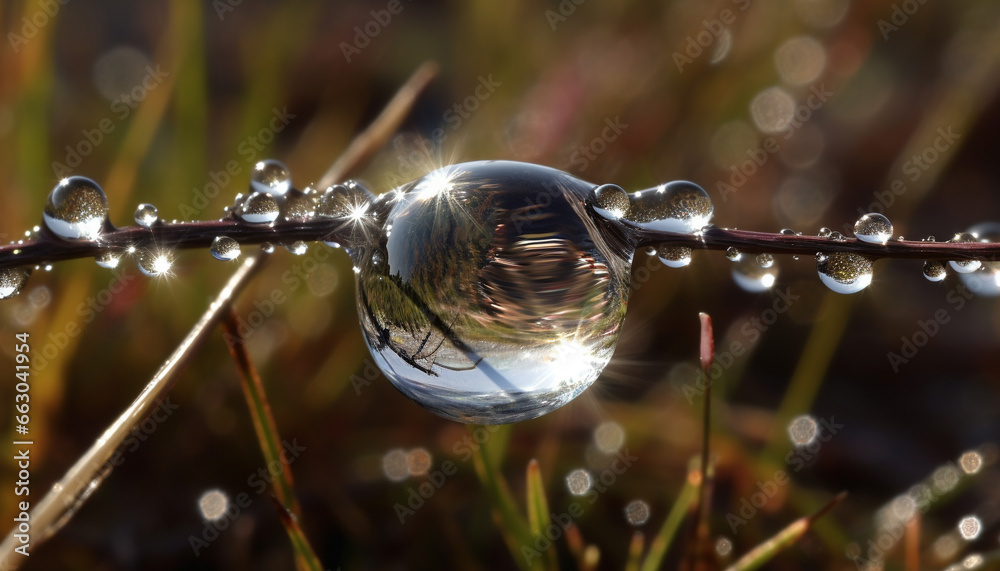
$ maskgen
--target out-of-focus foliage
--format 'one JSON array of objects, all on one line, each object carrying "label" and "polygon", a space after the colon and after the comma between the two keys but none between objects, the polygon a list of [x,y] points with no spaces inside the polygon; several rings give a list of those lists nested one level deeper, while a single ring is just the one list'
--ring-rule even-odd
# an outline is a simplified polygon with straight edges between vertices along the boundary
[{"label": "out-of-focus foliage", "polygon": [[[1000,4],[986,0],[943,2],[848,0],[609,2],[251,2],[94,3],[27,0],[0,6],[0,190],[0,238],[14,240],[39,221],[46,193],[67,171],[92,177],[107,190],[113,223],[126,226],[137,203],[154,203],[164,219],[217,219],[237,192],[245,191],[254,161],[273,156],[289,164],[298,187],[314,182],[419,63],[432,58],[441,64],[440,78],[422,98],[406,128],[362,173],[369,188],[382,193],[442,164],[474,159],[515,159],[557,167],[589,181],[637,190],[675,179],[693,180],[711,193],[718,226],[816,233],[822,225],[848,234],[860,212],[883,211],[906,238],[947,237],[978,222],[1000,220],[997,162]],[[573,521],[552,543],[562,566],[625,566],[634,529],[623,510],[636,498],[649,503],[650,515],[641,528],[652,543],[688,477],[688,462],[700,450],[697,311],[710,312],[716,325],[713,438],[716,463],[710,522],[713,546],[723,567],[846,489],[851,495],[800,542],[768,563],[774,569],[845,569],[884,551],[888,569],[903,566],[902,520],[919,511],[921,565],[939,567],[997,547],[1000,310],[995,299],[971,295],[958,281],[926,282],[916,261],[879,262],[871,288],[839,298],[819,284],[813,260],[776,257],[781,270],[772,292],[746,294],[729,278],[733,265],[720,253],[696,252],[691,267],[675,271],[638,252],[624,337],[608,371],[583,397],[549,416],[501,430],[473,429],[437,418],[404,398],[382,378],[367,354],[358,328],[351,266],[345,255],[318,244],[298,258],[278,249],[265,273],[244,293],[237,312],[284,441],[303,513],[299,524],[327,568],[517,568],[491,513],[490,495],[475,473],[479,445],[523,511],[527,462],[536,458],[552,522]],[[34,552],[24,569],[283,569],[292,566],[292,549],[268,493],[268,474],[222,333],[200,352],[173,392],[167,420],[143,423],[107,482],[62,533]],[[194,250],[178,254],[172,277],[150,280],[130,265],[112,273],[81,259],[35,274],[26,292],[0,307],[0,364],[12,372],[14,332],[30,331],[33,351],[31,500],[37,499],[130,401],[198,316],[232,268]],[[197,502],[211,488],[230,498],[230,517],[207,524]],[[818,441],[795,448],[787,432],[792,419],[807,414],[820,423]],[[0,504],[5,522],[14,517],[14,462],[4,453]],[[0,419],[12,418],[13,382],[0,382]],[[691,531],[682,526],[665,561],[675,567]],[[963,539],[958,523],[970,515],[982,522],[977,539]],[[967,475],[961,454],[976,449],[983,467]],[[567,487],[566,476],[580,467],[590,473],[590,488],[579,495],[580,473]]]}]

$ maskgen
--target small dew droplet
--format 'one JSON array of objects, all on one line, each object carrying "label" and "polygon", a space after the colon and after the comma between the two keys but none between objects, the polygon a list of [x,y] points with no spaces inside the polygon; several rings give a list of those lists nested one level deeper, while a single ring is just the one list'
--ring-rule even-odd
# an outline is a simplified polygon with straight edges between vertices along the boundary
[{"label": "small dew droplet", "polygon": [[652,230],[690,234],[696,233],[708,224],[714,212],[714,206],[707,192],[696,184],[686,181],[675,181],[633,194],[629,212],[624,218],[642,228]]},{"label": "small dew droplet", "polygon": [[768,290],[775,284],[778,273],[777,267],[773,264],[766,268],[757,263],[755,259],[743,257],[732,270],[731,274],[734,281],[739,287],[745,291],[752,293],[760,293]]},{"label": "small dew droplet", "polygon": [[756,263],[763,268],[769,268],[773,266],[774,262],[774,258],[772,254],[766,253],[761,253],[756,256]]},{"label": "small dew droplet", "polygon": [[625,190],[618,186],[613,184],[605,184],[595,188],[593,192],[593,206],[596,213],[608,219],[617,220],[628,215],[630,211],[630,203],[628,195]]},{"label": "small dew droplet", "polygon": [[803,415],[793,419],[789,424],[788,429],[789,436],[793,444],[797,446],[805,446],[811,444],[816,438],[818,434],[818,424],[811,416]]},{"label": "small dew droplet", "polygon": [[926,261],[923,266],[923,275],[928,281],[935,282],[939,282],[945,279],[947,272],[945,265],[938,261]]},{"label": "small dew droplet", "polygon": [[982,528],[982,524],[980,519],[974,516],[969,516],[964,518],[959,522],[958,527],[959,532],[963,538],[968,541],[972,541],[978,537]]},{"label": "small dew droplet", "polygon": [[736,262],[740,261],[742,258],[742,254],[736,247],[731,246],[727,248],[725,254],[726,258],[731,261]]},{"label": "small dew droplet", "polygon": [[585,469],[576,469],[568,473],[565,479],[567,487],[571,494],[578,496],[582,496],[591,488],[592,482],[591,475]]},{"label": "small dew droplet", "polygon": [[107,250],[95,256],[95,261],[101,268],[112,269],[118,267],[121,259],[121,254],[115,251]]},{"label": "small dew droplet", "polygon": [[305,242],[300,240],[295,242],[291,244],[286,244],[285,248],[291,253],[298,256],[303,255],[307,252],[308,246]]},{"label": "small dew droplet", "polygon": [[[980,260],[953,260],[948,263],[955,271],[963,274],[970,273],[977,271],[982,265]],[[948,242],[953,243],[973,243],[979,241],[975,234],[966,232],[955,234],[955,236]]]},{"label": "small dew droplet", "polygon": [[661,245],[657,250],[657,254],[661,262],[667,266],[673,268],[681,268],[689,265],[692,258],[692,248],[681,246],[673,246]]},{"label": "small dew droplet", "polygon": [[837,293],[848,294],[859,292],[870,285],[873,275],[872,261],[865,257],[852,253],[837,252],[830,254],[821,260],[817,257],[817,267],[820,279],[828,288]]},{"label": "small dew droplet", "polygon": [[288,191],[284,198],[283,213],[283,219],[288,221],[297,220],[307,220],[315,216],[317,205],[317,198],[314,194],[309,194],[294,188]]},{"label": "small dew droplet", "polygon": [[213,241],[210,247],[210,252],[213,257],[221,261],[229,261],[237,259],[241,253],[241,248],[239,243],[231,237],[227,236],[217,236]]},{"label": "small dew droplet", "polygon": [[273,244],[269,242],[265,242],[261,244],[261,250],[266,254],[270,254],[274,252],[275,248]]},{"label": "small dew droplet", "polygon": [[20,292],[30,276],[32,270],[23,268],[5,268],[0,270],[0,299],[8,299],[16,295]]},{"label": "small dew droplet", "polygon": [[648,520],[650,516],[650,507],[648,503],[643,500],[637,500],[630,501],[626,506],[624,510],[626,519],[630,525],[637,526],[644,525]]},{"label": "small dew droplet", "polygon": [[832,231],[830,228],[826,227],[822,227],[819,231],[817,235],[822,238],[828,238],[832,235]]},{"label": "small dew droplet", "polygon": [[224,517],[229,506],[229,498],[225,493],[218,489],[214,489],[205,492],[198,500],[198,504],[199,510],[203,518],[209,521],[216,521],[220,520]]},{"label": "small dew droplet", "polygon": [[253,224],[269,224],[274,222],[278,217],[280,210],[278,203],[270,193],[253,193],[246,198],[240,206],[238,215],[244,221]]},{"label": "small dew droplet", "polygon": [[864,242],[883,245],[887,243],[892,236],[893,230],[893,226],[887,217],[882,214],[876,213],[869,213],[860,217],[856,222],[854,226],[854,233],[857,238]]},{"label": "small dew droplet", "polygon": [[154,251],[143,249],[136,251],[136,256],[137,266],[142,273],[150,277],[156,277],[168,275],[172,269],[173,263],[172,255],[167,251]]},{"label": "small dew droplet", "polygon": [[283,196],[291,187],[291,174],[289,170],[282,162],[271,159],[266,159],[256,163],[251,174],[250,185],[250,191],[253,193],[269,193],[275,196]]},{"label": "small dew droplet", "polygon": [[785,228],[780,231],[781,236],[782,235],[789,236],[795,236],[796,232],[795,231],[791,229]]},{"label": "small dew droplet", "polygon": [[134,215],[135,222],[139,225],[146,228],[150,228],[159,220],[157,208],[153,205],[148,203],[141,203],[136,209]]},{"label": "small dew droplet", "polygon": [[731,552],[733,547],[732,542],[729,538],[725,537],[719,537],[715,544],[715,551],[717,555],[724,558],[729,556]]},{"label": "small dew droplet", "polygon": [[43,214],[43,220],[47,228],[61,238],[72,240],[95,240],[99,235],[106,220],[109,209],[105,193],[97,183],[85,177],[75,176],[61,180],[48,195]]}]

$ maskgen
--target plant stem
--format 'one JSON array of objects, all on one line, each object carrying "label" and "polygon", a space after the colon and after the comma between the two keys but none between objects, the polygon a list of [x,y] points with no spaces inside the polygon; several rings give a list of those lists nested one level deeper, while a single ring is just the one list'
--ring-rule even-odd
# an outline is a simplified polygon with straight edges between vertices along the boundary
[{"label": "plant stem", "polygon": [[[0,269],[14,267],[30,267],[71,259],[93,257],[107,250],[126,250],[130,247],[152,249],[208,249],[216,236],[230,236],[242,244],[283,243],[324,240],[342,242],[348,238],[346,219],[328,218],[316,218],[306,221],[283,221],[268,225],[255,225],[232,219],[158,224],[150,229],[137,226],[118,228],[108,227],[98,241],[68,241],[59,239],[43,228],[36,238],[19,243],[0,245]],[[635,247],[662,243],[706,250],[724,250],[732,246],[745,253],[761,253],[805,255],[840,252],[857,253],[873,259],[887,258],[933,260],[979,259],[985,261],[1000,261],[1000,243],[971,242],[959,243],[911,241],[891,241],[885,245],[870,244],[854,239],[839,241],[813,236],[798,236],[743,230],[730,230],[712,227],[700,235],[691,235],[626,228]]]}]

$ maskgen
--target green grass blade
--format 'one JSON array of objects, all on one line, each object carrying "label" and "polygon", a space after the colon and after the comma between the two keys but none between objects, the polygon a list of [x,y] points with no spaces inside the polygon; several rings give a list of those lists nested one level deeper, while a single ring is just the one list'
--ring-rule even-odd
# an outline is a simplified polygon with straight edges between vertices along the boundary
[{"label": "green grass blade", "polygon": [[847,496],[845,491],[836,497],[820,510],[812,515],[795,521],[770,539],[760,544],[742,557],[726,570],[729,571],[750,571],[759,568],[769,561],[779,553],[796,542],[809,531],[815,521],[824,515],[843,500]]},{"label": "green grass blade", "polygon": [[660,568],[664,558],[685,516],[691,508],[696,498],[701,479],[697,472],[690,472],[682,489],[662,526],[650,545],[650,550],[641,567],[641,571],[654,571]]},{"label": "green grass blade", "polygon": [[[532,548],[535,537],[519,512],[506,482],[495,465],[490,448],[496,445],[495,436],[503,431],[496,431],[493,436],[476,449],[473,458],[476,472],[488,495],[492,504],[495,519],[513,558],[522,569],[532,568],[522,553],[522,547]],[[484,428],[473,425],[468,425],[469,434],[474,434],[477,429]],[[540,559],[535,559],[536,566],[541,564]]]},{"label": "green grass blade", "polygon": [[288,510],[296,515],[301,514],[300,509],[294,490],[294,483],[290,467],[281,457],[282,444],[262,382],[251,360],[238,330],[238,323],[234,312],[230,311],[222,320],[226,333],[226,342],[241,374],[241,384],[262,453],[268,466],[276,465],[281,466],[281,471],[274,480],[274,493],[279,502]]},{"label": "green grass blade", "polygon": [[271,496],[272,501],[291,541],[295,560],[295,566],[298,571],[324,571],[324,568],[313,550],[309,541],[298,523],[297,517],[292,513],[275,497]]}]

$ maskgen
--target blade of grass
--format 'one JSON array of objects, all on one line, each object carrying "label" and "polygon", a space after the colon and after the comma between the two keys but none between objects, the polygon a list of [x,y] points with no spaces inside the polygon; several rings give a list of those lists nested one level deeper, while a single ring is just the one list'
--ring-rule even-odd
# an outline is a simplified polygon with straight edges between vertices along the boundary
[{"label": "blade of grass", "polygon": [[906,571],[919,571],[920,567],[920,555],[921,515],[918,510],[911,519],[905,524],[905,567]]},{"label": "blade of grass", "polygon": [[[693,569],[698,568],[709,536],[708,517],[710,509],[710,494],[712,487],[712,472],[709,468],[710,461],[711,407],[711,381],[706,386],[703,401],[702,449],[701,454],[700,471],[703,476],[700,480],[701,484],[698,489],[698,507],[696,511],[696,520],[693,530],[695,537],[688,568]],[[699,313],[700,327],[700,363],[706,379],[711,379],[711,369],[714,358],[714,335],[711,317],[705,313]]]},{"label": "blade of grass", "polygon": [[[543,481],[537,459],[532,459],[528,464],[526,472],[526,498],[529,529],[536,538],[542,536],[551,524],[550,514]],[[556,551],[550,548],[544,553],[549,568],[556,569],[557,565]]]},{"label": "blade of grass", "polygon": [[358,135],[335,163],[329,167],[319,181],[318,188],[325,188],[334,183],[345,179],[370,160],[376,151],[384,145],[409,113],[419,96],[438,73],[438,65],[433,62],[425,62],[417,69],[386,105],[380,114],[363,132]]},{"label": "blade of grass", "polygon": [[282,444],[261,379],[246,349],[245,343],[239,333],[239,327],[235,313],[232,309],[223,316],[223,326],[227,334],[225,337],[228,348],[236,363],[241,375],[241,385],[264,459],[268,466],[277,465],[281,467],[281,471],[274,480],[273,487],[276,498],[286,509],[297,516],[302,514],[295,492],[293,478],[290,467],[281,457]]},{"label": "blade of grass", "polygon": [[[35,549],[64,525],[110,473],[112,465],[109,460],[134,427],[139,423],[161,402],[161,398],[167,393],[199,347],[206,341],[237,295],[260,269],[264,258],[252,256],[246,259],[226,284],[185,338],[135,399],[41,500],[29,516],[32,523],[31,544]],[[12,531],[0,545],[0,569],[15,569],[25,558],[12,556],[18,543]]]},{"label": "blade of grass", "polygon": [[814,514],[797,520],[768,540],[762,543],[749,552],[727,569],[727,571],[750,571],[759,568],[785,549],[795,543],[809,531],[814,522],[831,510],[846,497],[847,492],[842,492]]},{"label": "blade of grass", "polygon": [[[527,560],[522,554],[522,547],[533,548],[534,537],[529,527],[518,511],[506,481],[495,467],[489,449],[493,438],[487,440],[475,450],[473,458],[476,472],[489,497],[493,507],[494,517],[513,558],[521,568],[530,568]],[[476,430],[485,430],[485,428],[474,425],[467,425],[469,432],[474,435]],[[535,563],[541,563],[536,558]]]},{"label": "blade of grass", "polygon": [[650,545],[649,551],[641,567],[641,571],[655,571],[661,567],[665,556],[684,518],[696,499],[698,489],[701,484],[701,474],[697,471],[692,471],[688,475],[683,486],[662,526]]},{"label": "blade of grass", "polygon": [[641,559],[645,543],[644,538],[644,534],[640,531],[635,531],[632,536],[629,547],[628,556],[625,567],[625,571],[639,571],[642,560]]},{"label": "blade of grass", "polygon": [[292,543],[297,571],[323,571],[324,568],[314,552],[309,541],[298,523],[296,515],[289,511],[277,497],[270,496],[275,507]]}]

